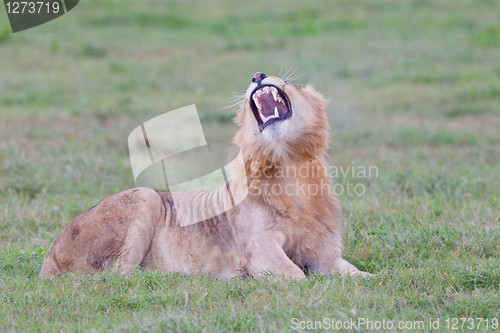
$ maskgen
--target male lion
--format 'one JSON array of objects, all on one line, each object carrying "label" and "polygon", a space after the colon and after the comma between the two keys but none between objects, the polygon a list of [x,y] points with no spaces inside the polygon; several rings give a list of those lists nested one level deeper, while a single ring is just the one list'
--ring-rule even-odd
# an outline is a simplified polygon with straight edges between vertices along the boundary
[{"label": "male lion", "polygon": [[[238,186],[247,186],[248,193],[245,199],[229,211],[195,224],[185,226],[176,212],[170,192],[159,192],[143,187],[130,189],[113,195],[73,219],[62,231],[42,265],[40,277],[51,277],[73,271],[89,273],[103,270],[124,271],[136,266],[170,272],[194,273],[201,272],[227,278],[247,275],[259,277],[267,273],[279,274],[288,278],[303,279],[306,271],[360,275],[367,275],[342,258],[341,216],[339,202],[333,195],[325,158],[328,142],[329,127],[325,108],[326,100],[310,85],[302,89],[276,77],[255,73],[236,121],[240,126],[233,142],[240,147],[244,162],[240,168],[233,171],[232,181]],[[194,196],[206,196],[205,202],[216,200],[219,191],[228,190],[224,187],[210,192],[186,192],[181,194],[188,206]]]}]

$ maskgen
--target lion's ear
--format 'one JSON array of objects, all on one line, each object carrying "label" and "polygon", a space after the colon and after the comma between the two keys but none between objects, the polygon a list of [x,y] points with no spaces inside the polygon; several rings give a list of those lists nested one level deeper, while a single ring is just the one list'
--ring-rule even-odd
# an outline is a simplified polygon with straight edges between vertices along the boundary
[{"label": "lion's ear", "polygon": [[328,100],[310,84],[309,84],[302,90],[305,92],[309,95],[315,100],[316,104],[324,108],[325,108],[328,103]]}]

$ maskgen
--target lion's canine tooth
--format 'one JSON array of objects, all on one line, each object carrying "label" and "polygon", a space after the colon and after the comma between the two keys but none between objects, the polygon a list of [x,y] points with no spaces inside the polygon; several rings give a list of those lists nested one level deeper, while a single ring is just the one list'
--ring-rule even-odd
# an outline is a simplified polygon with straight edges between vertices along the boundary
[{"label": "lion's canine tooth", "polygon": [[277,107],[275,107],[274,111],[274,115],[275,117],[279,117],[279,113]]},{"label": "lion's canine tooth", "polygon": [[276,89],[273,89],[271,92],[273,96],[275,103],[278,99],[280,97],[276,94],[278,94]]},{"label": "lion's canine tooth", "polygon": [[255,96],[253,96],[253,100],[258,110],[261,110],[261,106],[260,106],[258,98]]}]

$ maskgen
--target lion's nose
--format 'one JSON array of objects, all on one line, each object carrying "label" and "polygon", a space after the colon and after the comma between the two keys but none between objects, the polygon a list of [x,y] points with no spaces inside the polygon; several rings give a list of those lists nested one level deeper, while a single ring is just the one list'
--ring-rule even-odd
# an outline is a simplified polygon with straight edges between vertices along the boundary
[{"label": "lion's nose", "polygon": [[261,72],[256,72],[258,73],[255,73],[252,79],[252,82],[257,83],[259,86],[263,79],[267,77],[267,75]]}]

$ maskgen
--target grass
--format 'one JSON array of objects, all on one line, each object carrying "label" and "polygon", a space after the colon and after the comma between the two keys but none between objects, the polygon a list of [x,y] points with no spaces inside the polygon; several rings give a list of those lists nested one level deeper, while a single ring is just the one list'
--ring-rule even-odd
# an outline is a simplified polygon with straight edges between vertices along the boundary
[{"label": "grass", "polygon": [[[119,1],[80,2],[69,14],[35,29],[9,35],[6,14],[0,14],[0,282],[0,331],[292,331],[292,319],[308,320],[368,318],[372,320],[425,321],[441,319],[440,331],[446,331],[445,318],[500,318],[500,304],[500,165],[500,51],[497,1],[322,1],[290,1],[287,6],[272,2],[254,1],[241,5],[228,2],[173,1],[166,3],[123,0]],[[378,275],[368,280],[311,275],[305,281],[255,280],[219,280],[202,275],[163,274],[138,270],[126,275],[104,273],[91,276],[69,275],[50,282],[36,278],[44,257],[64,225],[74,216],[111,194],[134,185],[126,147],[128,133],[146,120],[173,109],[196,103],[208,139],[229,141],[235,132],[229,98],[245,90],[254,71],[275,74],[296,67],[300,84],[311,82],[330,100],[329,114],[333,127],[329,163],[339,166],[377,166],[377,178],[341,177],[335,182],[363,184],[363,196],[340,194],[344,217],[345,257],[358,266]],[[489,331],[477,326],[470,331]]]}]

